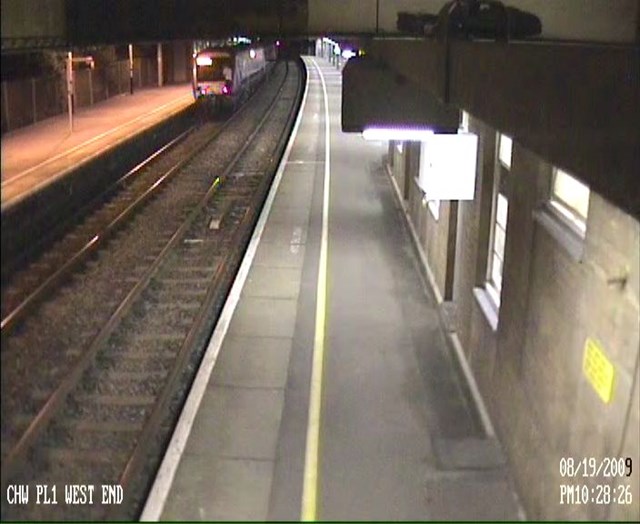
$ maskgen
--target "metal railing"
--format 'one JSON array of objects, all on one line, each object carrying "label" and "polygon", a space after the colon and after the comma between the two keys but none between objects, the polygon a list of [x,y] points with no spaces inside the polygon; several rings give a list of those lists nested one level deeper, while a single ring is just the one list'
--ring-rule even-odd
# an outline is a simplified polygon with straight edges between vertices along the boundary
[{"label": "metal railing", "polygon": [[[59,75],[38,77],[1,82],[1,128],[3,134],[38,122],[51,117],[68,112],[66,82],[64,72]],[[126,59],[103,67],[78,69],[73,71],[74,98],[74,110],[92,105],[124,93],[128,93],[130,89],[129,63]],[[133,86],[137,88],[156,86],[158,81],[157,62],[156,58],[135,58],[134,63]]]}]

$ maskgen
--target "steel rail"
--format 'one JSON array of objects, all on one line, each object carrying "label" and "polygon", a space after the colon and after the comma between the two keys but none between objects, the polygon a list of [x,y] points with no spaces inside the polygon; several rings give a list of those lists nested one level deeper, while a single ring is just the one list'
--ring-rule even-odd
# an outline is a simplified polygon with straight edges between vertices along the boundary
[{"label": "steel rail", "polygon": [[[229,119],[211,133],[203,143],[199,144],[187,153],[187,156],[172,166],[143,193],[131,203],[100,231],[95,233],[91,239],[80,249],[74,254],[69,257],[17,306],[0,321],[0,332],[3,339],[8,336],[29,311],[43,299],[51,291],[91,255],[123,225],[140,207],[160,190],[164,188],[164,184],[171,179],[173,175],[190,162],[193,157],[206,147],[243,114],[247,106],[244,105]],[[108,194],[116,191],[118,186],[122,185],[159,155],[175,145],[193,131],[192,127],[180,135],[133,168],[99,196],[95,198],[93,202],[99,201]]]},{"label": "steel rail", "polygon": [[[120,322],[132,307],[136,299],[140,297],[170,252],[184,235],[207,203],[216,192],[223,181],[247,149],[258,130],[256,130],[234,156],[225,169],[222,175],[215,180],[199,203],[194,207],[178,229],[173,234],[151,265],[125,297],[98,334],[93,339],[87,350],[83,353],[65,379],[53,392],[7,455],[4,461],[1,476],[1,483],[3,491],[12,477],[18,472],[22,459],[48,424],[60,410],[69,394],[78,384],[84,373],[95,360],[98,353],[118,326]],[[266,121],[265,117],[262,122]]]},{"label": "steel rail", "polygon": [[[230,269],[228,265],[230,259],[226,258],[217,269],[199,312],[176,357],[176,362],[151,413],[148,418],[125,468],[119,479],[119,484],[124,488],[133,482],[137,474],[144,465],[148,449],[147,444],[155,435],[166,414],[166,410],[175,391],[186,361],[192,352],[198,336],[202,331],[207,321],[207,314],[218,297],[219,291],[225,276]],[[247,235],[255,220],[272,179],[272,176],[265,176],[258,191],[253,195],[248,211],[243,217],[232,238],[231,245],[239,245]],[[225,176],[231,171],[246,149],[271,115],[280,100],[279,96],[284,88],[284,82],[275,100],[250,137],[238,156],[225,172]],[[276,147],[277,155],[281,156],[295,114],[293,110],[283,128]],[[113,508],[108,516],[109,520],[124,517],[118,514],[118,508]],[[299,105],[301,74],[298,78],[298,101],[294,106]]]}]

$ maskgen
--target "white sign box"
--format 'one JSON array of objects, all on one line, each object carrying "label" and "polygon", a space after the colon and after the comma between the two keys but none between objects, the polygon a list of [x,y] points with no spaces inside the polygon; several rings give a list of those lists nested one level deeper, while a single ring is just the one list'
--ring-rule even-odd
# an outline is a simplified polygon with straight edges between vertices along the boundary
[{"label": "white sign box", "polygon": [[478,136],[472,133],[462,133],[458,134],[434,134],[421,141],[420,167],[419,174],[419,186],[425,193],[428,200],[473,200],[475,187],[477,150]]}]

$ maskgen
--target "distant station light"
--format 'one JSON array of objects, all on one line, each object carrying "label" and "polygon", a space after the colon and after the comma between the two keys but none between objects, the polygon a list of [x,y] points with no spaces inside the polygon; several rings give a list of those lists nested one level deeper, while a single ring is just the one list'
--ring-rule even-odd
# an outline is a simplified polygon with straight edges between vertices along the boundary
[{"label": "distant station light", "polygon": [[347,60],[355,56],[356,54],[353,50],[349,49],[346,49],[342,51],[342,57]]}]

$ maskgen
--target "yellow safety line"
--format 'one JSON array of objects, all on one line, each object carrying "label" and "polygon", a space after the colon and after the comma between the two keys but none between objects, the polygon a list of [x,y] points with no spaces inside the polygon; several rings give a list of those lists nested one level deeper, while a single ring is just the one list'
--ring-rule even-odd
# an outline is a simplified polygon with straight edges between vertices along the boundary
[{"label": "yellow safety line", "polygon": [[313,352],[306,448],[301,517],[301,521],[313,521],[317,519],[318,511],[318,498],[319,476],[318,472],[322,394],[322,385],[325,345],[327,291],[328,231],[329,196],[330,190],[330,123],[327,92],[324,77],[315,60],[311,59],[320,77],[324,96],[325,116],[325,160],[323,193],[322,226],[319,265],[318,270],[314,344]]}]

